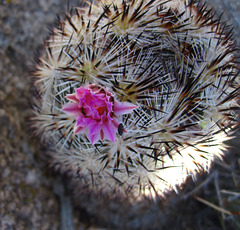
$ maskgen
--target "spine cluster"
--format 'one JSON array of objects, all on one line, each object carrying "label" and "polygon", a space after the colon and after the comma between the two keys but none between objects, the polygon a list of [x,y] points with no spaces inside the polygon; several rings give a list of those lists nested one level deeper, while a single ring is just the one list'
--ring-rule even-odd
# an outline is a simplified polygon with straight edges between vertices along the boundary
[{"label": "spine cluster", "polygon": [[66,15],[66,19],[60,22],[58,28],[54,28],[53,33],[48,40],[36,66],[35,85],[39,96],[35,100],[35,110],[34,125],[38,134],[51,145],[53,164],[71,173],[83,187],[93,191],[108,194],[132,195],[153,193],[158,194],[182,182],[187,175],[208,167],[214,156],[220,156],[221,143],[229,131],[236,126],[236,109],[240,107],[236,100],[239,92],[238,66],[235,57],[235,46],[231,39],[232,35],[221,21],[215,18],[213,12],[197,1],[189,0],[122,0],[112,1],[104,0],[75,10],[72,15]]}]

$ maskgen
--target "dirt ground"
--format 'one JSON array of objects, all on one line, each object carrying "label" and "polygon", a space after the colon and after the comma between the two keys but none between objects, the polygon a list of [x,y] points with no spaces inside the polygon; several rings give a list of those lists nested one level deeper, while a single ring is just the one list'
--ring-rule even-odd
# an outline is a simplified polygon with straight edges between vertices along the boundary
[{"label": "dirt ground", "polygon": [[[34,137],[30,128],[28,119],[32,112],[30,104],[31,98],[31,82],[30,75],[34,67],[34,61],[38,48],[43,42],[52,26],[56,23],[57,15],[62,15],[72,6],[80,4],[80,0],[41,0],[37,1],[27,0],[0,0],[0,230],[52,230],[59,229],[63,230],[104,229],[148,229],[201,230],[240,229],[240,167],[239,136],[232,141],[223,162],[214,164],[209,174],[200,175],[196,182],[189,181],[179,194],[168,193],[165,200],[148,201],[132,205],[115,202],[100,201],[96,198],[89,197],[80,199],[71,200],[63,185],[62,179],[47,167],[45,150],[38,139]],[[223,19],[234,25],[236,40],[240,45],[240,0],[209,0],[208,4],[214,6],[219,14],[224,11]],[[196,196],[208,201],[222,209],[222,212],[197,200]],[[78,208],[74,208],[77,201]]]}]

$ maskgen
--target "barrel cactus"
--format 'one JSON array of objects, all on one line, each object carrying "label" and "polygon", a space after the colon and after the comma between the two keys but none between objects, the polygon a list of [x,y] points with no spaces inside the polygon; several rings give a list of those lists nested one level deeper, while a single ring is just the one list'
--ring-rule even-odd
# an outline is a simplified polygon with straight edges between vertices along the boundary
[{"label": "barrel cactus", "polygon": [[120,0],[112,1],[104,0],[74,8],[73,14],[67,14],[65,19],[60,21],[46,42],[36,65],[34,80],[37,95],[34,99],[34,125],[36,132],[49,147],[51,158],[51,164],[62,172],[68,172],[84,190],[109,196],[128,196],[132,197],[149,195],[153,196],[161,194],[166,190],[174,189],[176,184],[183,182],[187,175],[193,175],[200,170],[207,170],[214,157],[221,157],[222,142],[236,125],[236,110],[239,106],[237,99],[239,87],[238,67],[235,55],[235,45],[231,38],[232,35],[205,5],[193,0]]}]

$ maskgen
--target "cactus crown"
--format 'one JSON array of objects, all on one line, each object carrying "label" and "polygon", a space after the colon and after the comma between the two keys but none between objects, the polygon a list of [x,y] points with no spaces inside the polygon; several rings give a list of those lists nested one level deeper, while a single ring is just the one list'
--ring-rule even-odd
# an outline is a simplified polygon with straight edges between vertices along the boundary
[{"label": "cactus crown", "polygon": [[161,0],[128,0],[110,2],[106,0],[82,8],[76,8],[74,15],[66,15],[66,20],[60,22],[59,28],[55,28],[51,37],[46,41],[45,48],[36,67],[35,84],[40,97],[35,99],[35,126],[38,134],[54,146],[53,161],[64,169],[70,170],[84,188],[109,194],[115,193],[120,194],[144,194],[148,192],[160,193],[180,182],[189,173],[207,167],[215,155],[220,155],[219,151],[212,152],[213,147],[220,148],[221,138],[236,125],[234,108],[239,107],[236,101],[239,85],[237,75],[238,69],[234,55],[234,45],[231,39],[231,33],[226,32],[224,25],[214,18],[212,11],[194,1],[180,0],[165,1]]}]

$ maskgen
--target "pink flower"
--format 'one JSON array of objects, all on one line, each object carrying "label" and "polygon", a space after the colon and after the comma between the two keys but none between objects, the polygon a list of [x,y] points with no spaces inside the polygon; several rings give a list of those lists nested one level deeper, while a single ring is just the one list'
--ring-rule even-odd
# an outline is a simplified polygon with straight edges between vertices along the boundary
[{"label": "pink flower", "polygon": [[69,94],[65,97],[72,103],[68,103],[63,106],[62,110],[66,112],[67,114],[75,116],[76,124],[74,130],[75,134],[86,132],[87,137],[93,145],[100,139],[108,139],[115,143],[115,138],[118,127],[120,123],[118,117],[120,115],[130,113],[138,106],[128,102],[120,102],[115,99],[112,94],[103,87],[92,84],[85,87],[81,87],[76,89],[74,94]]}]

